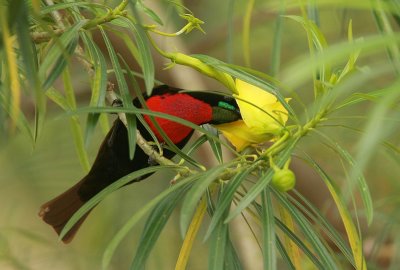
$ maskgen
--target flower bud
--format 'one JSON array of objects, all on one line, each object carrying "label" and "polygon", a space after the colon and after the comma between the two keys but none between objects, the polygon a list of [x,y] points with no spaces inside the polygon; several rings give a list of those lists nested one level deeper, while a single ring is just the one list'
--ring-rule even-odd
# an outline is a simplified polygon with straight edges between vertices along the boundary
[{"label": "flower bud", "polygon": [[296,180],[295,174],[289,169],[282,169],[276,171],[272,178],[272,185],[277,189],[282,192],[286,192],[294,188]]}]

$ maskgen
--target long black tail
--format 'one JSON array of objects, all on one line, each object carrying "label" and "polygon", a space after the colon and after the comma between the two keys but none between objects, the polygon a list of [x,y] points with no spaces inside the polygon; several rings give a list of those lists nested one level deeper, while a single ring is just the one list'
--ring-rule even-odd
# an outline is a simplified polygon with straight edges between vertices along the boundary
[{"label": "long black tail", "polygon": [[[68,221],[85,202],[79,197],[78,191],[84,180],[83,179],[66,191],[60,195],[53,199],[42,205],[40,209],[39,215],[47,224],[51,225],[59,236],[64,227]],[[63,238],[62,241],[65,243],[69,243],[73,238],[87,216],[91,212],[89,211],[79,220]]]}]

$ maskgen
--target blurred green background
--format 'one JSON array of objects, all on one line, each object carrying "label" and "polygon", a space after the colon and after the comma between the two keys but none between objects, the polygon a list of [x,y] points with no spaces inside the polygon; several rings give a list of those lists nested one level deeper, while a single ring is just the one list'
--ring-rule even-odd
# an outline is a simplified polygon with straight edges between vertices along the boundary
[{"label": "blurred green background", "polygon": [[[84,171],[79,163],[70,129],[68,116],[53,104],[49,104],[51,109],[43,132],[34,148],[27,138],[15,131],[1,136],[0,149],[0,269],[100,269],[104,249],[118,229],[139,209],[149,200],[168,187],[173,175],[156,175],[145,181],[128,186],[112,194],[92,212],[72,243],[65,245],[58,241],[55,232],[37,216],[41,204],[70,187],[84,175]],[[242,26],[246,1],[184,1],[185,5],[199,18],[204,21],[205,35],[197,31],[173,40],[161,39],[159,45],[179,48],[189,53],[202,53],[239,65],[244,65],[242,39]],[[375,201],[376,219],[368,229],[362,224],[366,240],[374,241],[385,231],[379,246],[387,249],[389,257],[396,257],[394,247],[386,244],[397,243],[399,236],[390,234],[398,227],[398,191],[399,157],[390,155],[382,149],[376,152],[366,171],[366,176]],[[333,3],[318,7],[321,30],[326,35],[329,45],[347,40],[347,28],[349,20],[353,20],[353,33],[355,38],[378,33],[376,23],[370,10],[359,8],[339,8]],[[280,1],[256,1],[252,16],[250,39],[252,68],[271,74],[271,53],[274,42],[273,37],[280,8],[268,9],[272,5],[279,7]],[[182,243],[179,232],[178,213],[174,213],[153,252],[146,269],[173,269]],[[222,90],[222,85],[180,66],[169,70],[163,70],[165,61],[156,57],[156,78],[168,84],[182,88],[198,90],[207,89]],[[308,45],[306,35],[300,24],[288,19],[283,19],[284,29],[282,34],[281,69],[289,66],[308,53]],[[300,164],[295,167],[300,176],[297,189],[313,201],[321,209],[327,212],[332,223],[340,219],[331,208],[332,203],[319,179]],[[251,232],[238,221],[231,233],[236,235],[239,251],[245,258],[246,269],[261,269],[260,252],[252,237]],[[112,261],[112,269],[127,269],[133,257],[144,221],[137,225],[121,245]],[[340,179],[344,179],[340,162],[332,159],[332,152],[318,145],[311,139],[306,138],[301,144],[301,148],[312,154],[333,175]],[[365,120],[361,116],[367,116],[373,104],[366,103],[337,113],[340,124],[348,123],[355,128],[364,128]],[[165,29],[178,29],[184,23],[159,1],[146,1],[166,22]],[[192,253],[188,269],[206,269],[207,244],[199,237]],[[353,151],[359,137],[355,132],[338,127],[329,129],[331,136],[341,142],[344,147]],[[90,95],[86,75],[78,67],[72,71],[80,104],[86,104]],[[358,91],[364,91],[387,86],[396,76],[393,72],[365,83]],[[387,53],[383,50],[376,54],[360,58],[359,64],[373,70],[374,63],[386,58]],[[306,106],[312,102],[313,93],[310,79],[308,83],[295,90]],[[89,158],[93,161],[104,133],[99,127],[88,147]],[[400,146],[398,126],[391,131],[390,141],[395,145]],[[32,100],[26,99],[24,103],[24,112],[32,111]],[[298,7],[289,8],[285,14],[300,14]],[[118,45],[118,39],[114,38],[116,48],[123,56],[126,49]],[[380,256],[379,247],[373,255]],[[207,149],[202,157],[207,160]],[[279,72],[277,78],[284,81]],[[116,117],[110,115],[110,122]],[[294,99],[292,105],[296,108],[296,104]],[[347,119],[349,115],[357,117]]]}]

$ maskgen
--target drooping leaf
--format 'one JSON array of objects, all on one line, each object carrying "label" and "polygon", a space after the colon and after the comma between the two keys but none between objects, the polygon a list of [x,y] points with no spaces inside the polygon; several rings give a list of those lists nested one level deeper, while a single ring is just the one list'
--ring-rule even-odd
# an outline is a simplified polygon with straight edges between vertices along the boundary
[{"label": "drooping leaf", "polygon": [[[198,176],[197,175],[193,175],[181,180],[170,188],[162,192],[155,198],[149,202],[142,208],[131,217],[125,224],[117,233],[111,241],[107,247],[104,253],[102,261],[102,269],[109,269],[109,265],[112,257],[117,247],[134,225],[148,212],[168,195],[178,190],[184,186],[191,185],[193,181],[197,180]],[[123,183],[126,183],[124,179],[120,181],[124,181]],[[129,177],[125,179],[130,179]]]},{"label": "drooping leaf", "polygon": [[170,193],[164,198],[154,207],[147,220],[140,239],[137,250],[130,269],[134,270],[137,269],[144,269],[150,253],[156,242],[165,225],[173,211],[176,207],[178,202],[182,199],[184,195],[190,187],[186,185],[176,190],[172,193]]},{"label": "drooping leaf", "polygon": [[264,270],[273,270],[277,269],[276,239],[275,232],[275,223],[274,218],[273,207],[269,188],[265,188],[261,194],[261,211],[262,233],[263,254]]},{"label": "drooping leaf", "polygon": [[226,247],[228,243],[229,235],[229,230],[228,223],[224,223],[224,219],[229,212],[229,208],[224,210],[224,215],[219,220],[216,225],[214,230],[212,231],[210,239],[210,244],[208,260],[208,270],[217,270],[224,269],[224,267],[226,256]]},{"label": "drooping leaf", "polygon": [[286,209],[293,219],[295,223],[303,233],[308,242],[310,246],[312,246],[315,253],[317,254],[320,261],[324,268],[325,269],[338,269],[338,264],[334,260],[334,258],[326,245],[325,246],[322,238],[313,228],[311,224],[297,208],[290,204],[288,200],[281,194],[279,192],[273,191],[275,197],[278,201],[280,205]]},{"label": "drooping leaf", "polygon": [[125,18],[119,19],[128,26],[131,30],[135,32],[135,38],[138,50],[140,57],[140,65],[142,69],[146,88],[146,94],[150,97],[154,84],[154,64],[150,50],[150,46],[146,34],[141,25],[138,24],[129,19]]},{"label": "drooping leaf", "polygon": [[353,254],[356,269],[366,269],[366,263],[364,258],[361,238],[356,226],[353,222],[351,215],[347,207],[345,202],[342,197],[338,191],[338,189],[330,177],[325,172],[311,157],[307,157],[307,159],[310,163],[313,166],[324,181],[330,192],[333,198],[338,209],[347,234],[348,240],[350,244]]},{"label": "drooping leaf", "polygon": [[254,170],[254,166],[244,170],[240,172],[231,178],[229,182],[224,188],[219,197],[218,200],[215,211],[212,216],[209,227],[205,235],[205,240],[211,235],[213,231],[219,223],[221,218],[226,215],[226,209],[230,209],[230,207],[236,191],[249,174]]},{"label": "drooping leaf", "polygon": [[54,37],[51,48],[48,51],[39,68],[39,78],[44,82],[42,86],[42,90],[46,91],[54,82],[61,74],[64,69],[67,65],[70,57],[74,52],[77,45],[78,45],[79,31],[83,26],[86,22],[86,19],[78,22],[73,26],[67,30],[59,37]]},{"label": "drooping leaf", "polygon": [[192,218],[194,211],[200,199],[207,190],[209,186],[219,175],[221,173],[227,168],[233,164],[227,163],[225,164],[219,165],[204,172],[197,174],[201,177],[197,181],[193,187],[187,194],[184,201],[181,213],[180,224],[181,231],[182,235],[185,235],[188,227]]},{"label": "drooping leaf", "polygon": [[[92,93],[91,95],[90,106],[103,106],[105,101],[106,89],[107,85],[107,68],[105,58],[100,50],[90,37],[88,37],[86,33],[81,33],[82,39],[87,49],[93,64],[94,74],[91,85]],[[85,138],[85,145],[87,145],[91,137],[99,119],[100,114],[93,113],[89,113],[87,117],[86,125]]]},{"label": "drooping leaf", "polygon": [[[238,204],[234,210],[232,210],[225,222],[228,222],[238,215],[254,201],[257,197],[271,181],[274,171],[270,169],[264,173],[256,183],[251,188],[245,195],[242,199]],[[297,142],[296,140],[293,140],[277,159],[276,164],[278,167],[282,167],[288,158],[290,157],[291,153]]]},{"label": "drooping leaf", "polygon": [[[106,45],[113,67],[117,82],[119,90],[122,98],[123,106],[129,109],[134,107],[132,103],[132,98],[129,92],[128,86],[121,68],[118,58],[112,45],[107,35],[104,30],[100,26],[100,30]],[[130,159],[133,159],[135,153],[136,147],[136,119],[135,115],[129,114],[126,115],[128,139],[129,155]]]}]

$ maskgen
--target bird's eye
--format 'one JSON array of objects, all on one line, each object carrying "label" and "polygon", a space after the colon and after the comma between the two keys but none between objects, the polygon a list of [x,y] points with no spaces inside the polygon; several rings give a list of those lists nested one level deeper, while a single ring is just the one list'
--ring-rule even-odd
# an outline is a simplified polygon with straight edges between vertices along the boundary
[{"label": "bird's eye", "polygon": [[234,106],[228,103],[223,101],[219,101],[218,103],[218,107],[226,109],[231,111],[235,111],[237,109]]}]

